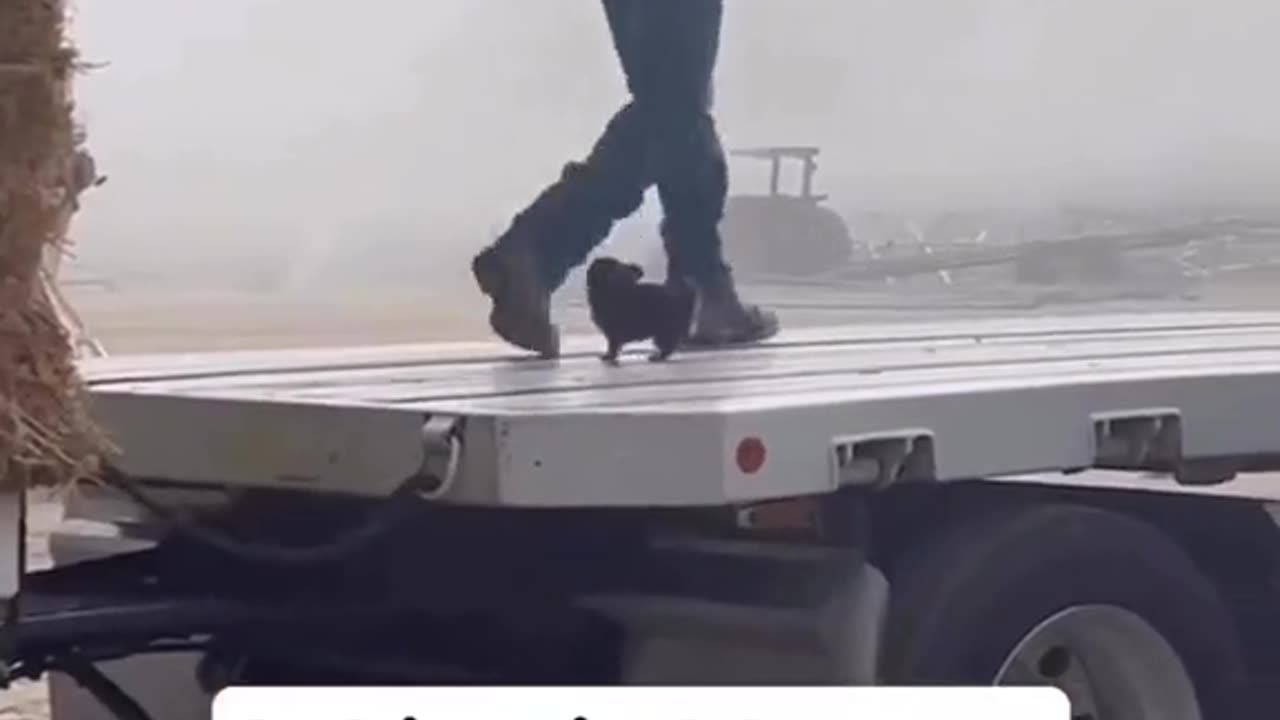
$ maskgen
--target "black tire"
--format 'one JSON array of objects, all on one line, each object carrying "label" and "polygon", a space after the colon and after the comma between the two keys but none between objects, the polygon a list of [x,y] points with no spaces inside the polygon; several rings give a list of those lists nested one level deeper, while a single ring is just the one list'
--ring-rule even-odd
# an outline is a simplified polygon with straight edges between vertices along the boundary
[{"label": "black tire", "polygon": [[1221,596],[1182,548],[1158,529],[1142,521],[1110,511],[1074,505],[1036,505],[1008,509],[950,527],[903,554],[890,568],[892,595],[883,671],[886,684],[991,685],[1006,657],[1033,628],[1063,609],[1086,604],[1101,604],[1125,608],[1146,620],[1176,650],[1195,684],[1204,718],[1230,717],[1225,707],[1244,676],[1244,663],[1233,616]]}]

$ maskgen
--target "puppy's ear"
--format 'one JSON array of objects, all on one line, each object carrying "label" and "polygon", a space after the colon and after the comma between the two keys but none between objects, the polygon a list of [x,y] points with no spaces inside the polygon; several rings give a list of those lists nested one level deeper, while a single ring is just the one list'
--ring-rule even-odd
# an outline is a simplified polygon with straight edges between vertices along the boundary
[{"label": "puppy's ear", "polygon": [[627,263],[624,267],[633,280],[638,281],[644,277],[644,271],[642,267],[633,263]]}]

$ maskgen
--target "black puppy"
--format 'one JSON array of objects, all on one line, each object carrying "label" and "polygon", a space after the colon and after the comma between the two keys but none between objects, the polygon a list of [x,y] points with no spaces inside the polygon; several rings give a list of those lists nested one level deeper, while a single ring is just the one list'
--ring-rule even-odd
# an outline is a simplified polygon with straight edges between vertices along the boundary
[{"label": "black puppy", "polygon": [[599,257],[588,266],[586,279],[591,318],[608,342],[608,350],[601,358],[608,363],[616,363],[619,352],[626,343],[651,338],[657,350],[648,359],[655,362],[667,359],[687,337],[694,309],[694,293],[686,287],[642,282],[643,270],[639,266],[608,257]]}]

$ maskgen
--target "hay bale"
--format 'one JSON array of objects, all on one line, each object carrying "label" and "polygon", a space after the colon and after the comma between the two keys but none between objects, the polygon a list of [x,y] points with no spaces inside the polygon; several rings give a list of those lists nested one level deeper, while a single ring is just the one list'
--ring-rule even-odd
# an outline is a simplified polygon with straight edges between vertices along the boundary
[{"label": "hay bale", "polygon": [[60,0],[0,0],[0,490],[52,485],[63,486],[93,473],[101,453],[109,448],[86,412],[86,395],[75,366],[70,340],[41,281],[42,263],[52,253],[61,253],[78,193],[76,132],[72,118],[71,79],[77,68],[76,54],[64,39],[65,9]]}]

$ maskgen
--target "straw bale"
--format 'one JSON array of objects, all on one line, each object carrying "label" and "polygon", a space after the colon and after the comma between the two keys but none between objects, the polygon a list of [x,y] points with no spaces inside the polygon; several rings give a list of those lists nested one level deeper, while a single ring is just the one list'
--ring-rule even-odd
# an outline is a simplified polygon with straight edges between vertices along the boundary
[{"label": "straw bale", "polygon": [[58,321],[54,307],[41,281],[41,267],[51,254],[63,252],[68,225],[77,205],[77,135],[72,118],[71,80],[78,67],[76,54],[65,40],[66,9],[60,0],[0,0],[0,490],[50,485],[63,486],[93,473],[101,453],[109,448],[87,413],[86,394],[75,367],[69,335]]}]

